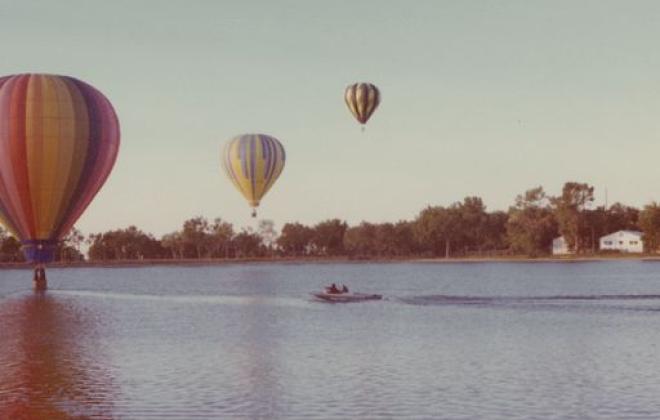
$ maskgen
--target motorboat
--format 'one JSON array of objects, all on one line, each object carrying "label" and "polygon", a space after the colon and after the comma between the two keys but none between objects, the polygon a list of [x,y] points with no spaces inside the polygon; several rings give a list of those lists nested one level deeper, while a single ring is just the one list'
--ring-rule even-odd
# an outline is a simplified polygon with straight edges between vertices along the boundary
[{"label": "motorboat", "polygon": [[337,303],[341,303],[356,302],[374,300],[381,300],[383,295],[377,294],[355,293],[348,292],[338,293],[329,293],[325,291],[321,292],[312,293],[313,296],[320,300],[328,302]]}]

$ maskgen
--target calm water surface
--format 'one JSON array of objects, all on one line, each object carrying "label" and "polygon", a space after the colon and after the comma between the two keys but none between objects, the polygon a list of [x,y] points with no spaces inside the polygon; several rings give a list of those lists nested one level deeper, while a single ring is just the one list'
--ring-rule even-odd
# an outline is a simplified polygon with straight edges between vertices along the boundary
[{"label": "calm water surface", "polygon": [[[50,290],[43,296],[31,293],[31,272],[20,270],[0,270],[0,418],[274,418],[441,418],[456,419],[569,418],[660,419],[660,263],[621,261],[572,263],[515,263],[257,264],[193,267],[54,269],[49,271]],[[345,283],[357,291],[384,294],[384,301],[332,305],[310,299],[309,293],[332,281]]]}]

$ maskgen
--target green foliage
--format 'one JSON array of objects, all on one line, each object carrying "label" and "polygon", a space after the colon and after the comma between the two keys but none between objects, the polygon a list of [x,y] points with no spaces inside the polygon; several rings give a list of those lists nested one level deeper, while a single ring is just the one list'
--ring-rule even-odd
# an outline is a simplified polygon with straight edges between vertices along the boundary
[{"label": "green foliage", "polygon": [[274,246],[276,245],[277,233],[274,222],[271,220],[260,220],[258,227],[258,235],[261,239],[261,242],[268,256],[273,256],[274,252]]},{"label": "green foliage", "polygon": [[462,229],[463,222],[459,203],[456,203],[447,208],[439,206],[433,207],[430,206],[420,212],[415,224],[414,234],[417,240],[422,246],[423,250],[429,252],[434,256],[444,255],[446,258],[450,256],[452,242],[458,242],[458,240],[464,233]]},{"label": "green foliage", "polygon": [[377,226],[376,236],[378,255],[387,257],[390,256],[405,256],[417,254],[417,245],[415,241],[412,222],[404,221],[400,221],[395,224],[389,223],[385,223]]},{"label": "green foliage", "polygon": [[73,228],[59,244],[56,253],[56,260],[61,261],[69,262],[84,261],[84,256],[80,250],[81,245],[85,242],[85,236],[77,228]]},{"label": "green foliage", "polygon": [[[643,211],[616,203],[608,209],[601,207],[590,209],[594,188],[584,183],[566,182],[559,197],[548,197],[542,187],[533,188],[516,197],[515,204],[506,212],[500,211],[488,212],[480,197],[471,196],[447,206],[428,206],[413,220],[394,223],[373,223],[365,221],[354,227],[338,219],[329,219],[310,227],[297,222],[285,223],[279,236],[271,220],[261,220],[257,232],[245,228],[236,234],[233,225],[217,217],[212,223],[200,216],[186,220],[179,230],[165,235],[159,240],[133,226],[88,236],[89,258],[95,260],[248,258],[260,257],[345,256],[353,258],[377,258],[423,256],[437,257],[518,254],[537,256],[549,253],[552,241],[561,232],[571,247],[579,251],[590,249],[596,251],[600,237],[618,230],[643,228],[646,250],[655,251],[660,245],[660,209],[657,203],[648,204]],[[62,261],[75,261],[83,259],[79,248],[86,238],[74,228],[60,244],[57,255]],[[23,261],[20,243],[0,228],[0,261]]]},{"label": "green foliage", "polygon": [[312,242],[317,254],[322,255],[336,256],[344,254],[344,235],[348,227],[346,223],[341,221],[338,219],[332,219],[322,222],[321,222],[314,227],[314,234],[312,238]]},{"label": "green foliage", "polygon": [[348,228],[344,235],[344,248],[347,255],[356,258],[409,256],[416,254],[416,246],[414,237],[413,226],[412,222],[401,221],[396,224],[389,223],[375,224],[364,222],[357,226]]},{"label": "green foliage", "polygon": [[129,228],[115,230],[103,233],[91,234],[88,240],[90,244],[89,253],[90,260],[134,260],[162,258],[167,254],[161,243],[152,236],[141,231],[134,226],[127,227]]},{"label": "green foliage", "polygon": [[262,239],[258,234],[245,229],[235,236],[233,240],[236,257],[241,258],[260,257],[265,255],[265,249],[262,245]]},{"label": "green foliage", "polygon": [[508,214],[503,211],[496,211],[491,213],[488,213],[484,224],[485,233],[482,239],[478,244],[481,250],[486,250],[492,252],[496,252],[508,249],[507,232],[506,226],[508,218]]},{"label": "green foliage", "polygon": [[581,252],[584,247],[583,237],[586,235],[584,230],[586,225],[585,216],[586,207],[594,200],[593,195],[594,188],[585,183],[567,182],[563,187],[561,196],[552,200],[555,206],[555,214],[559,227],[559,231],[564,237],[569,248],[577,252]]},{"label": "green foliage", "polygon": [[24,258],[23,254],[21,250],[21,243],[12,236],[5,236],[0,238],[0,262],[23,262]]},{"label": "green foliage", "polygon": [[175,259],[192,258],[218,258],[227,257],[233,252],[231,248],[231,242],[234,235],[233,225],[217,217],[212,224],[202,217],[195,217],[184,222],[181,231],[174,232],[164,235],[161,239],[161,243],[166,252],[167,257]]},{"label": "green foliage", "polygon": [[232,224],[225,222],[220,218],[216,218],[210,228],[210,233],[211,237],[210,240],[212,252],[212,257],[216,258],[223,257],[228,258],[231,246],[231,242],[234,235],[234,230]]},{"label": "green foliage", "polygon": [[277,247],[278,245],[282,253],[282,254],[290,256],[301,256],[308,255],[314,235],[314,230],[311,228],[296,222],[285,224],[279,237],[276,241]]},{"label": "green foliage", "polygon": [[639,215],[639,224],[643,233],[643,238],[645,251],[655,253],[660,246],[660,206],[657,202],[653,202],[650,204],[646,205]]},{"label": "green foliage", "polygon": [[206,257],[210,257],[209,252],[212,248],[209,222],[204,217],[195,217],[184,222],[181,234],[181,239],[183,240],[184,248],[187,257],[199,258]]},{"label": "green foliage", "polygon": [[640,213],[639,209],[621,204],[617,202],[612,205],[605,213],[604,221],[605,229],[608,233],[615,232],[619,230],[637,230],[640,228],[639,223]]},{"label": "green foliage", "polygon": [[[414,230],[414,222],[406,221],[398,221],[393,227],[393,236],[390,237],[391,241],[390,249],[392,249],[394,254],[399,256],[416,255],[419,253],[419,246],[415,239]],[[381,232],[385,234],[386,230]]]},{"label": "green foliage", "polygon": [[161,239],[161,244],[168,254],[169,257],[173,259],[183,259],[185,246],[182,236],[181,232],[173,232],[163,236]]},{"label": "green foliage", "polygon": [[480,197],[467,197],[461,202],[457,202],[446,208],[440,206],[428,207],[422,211],[414,222],[413,231],[418,247],[424,254],[432,256],[473,255],[481,255],[500,251],[506,247],[505,235],[506,231],[505,225],[507,218],[505,213],[501,212],[488,213]]},{"label": "green foliage", "polygon": [[351,227],[345,231],[343,242],[344,248],[347,254],[351,256],[364,257],[379,255],[378,229],[376,225],[366,222],[362,222],[359,226]]},{"label": "green foliage", "polygon": [[534,257],[548,253],[553,239],[557,234],[557,223],[550,205],[550,200],[546,195],[542,187],[538,187],[526,191],[524,195],[517,195],[515,206],[509,208],[509,215],[506,226],[508,239],[512,252],[523,254]]}]

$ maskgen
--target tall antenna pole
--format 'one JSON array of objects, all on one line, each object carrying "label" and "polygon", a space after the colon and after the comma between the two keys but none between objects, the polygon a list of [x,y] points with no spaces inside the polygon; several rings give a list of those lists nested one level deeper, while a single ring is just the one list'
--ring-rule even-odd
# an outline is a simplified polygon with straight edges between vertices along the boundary
[{"label": "tall antenna pole", "polygon": [[605,188],[605,210],[607,210],[608,206],[608,191],[606,186]]}]

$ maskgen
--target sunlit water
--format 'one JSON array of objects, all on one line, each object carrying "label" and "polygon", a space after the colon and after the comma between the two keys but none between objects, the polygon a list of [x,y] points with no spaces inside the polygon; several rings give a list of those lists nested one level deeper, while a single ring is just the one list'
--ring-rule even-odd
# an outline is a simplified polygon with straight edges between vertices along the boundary
[{"label": "sunlit water", "polygon": [[[22,270],[0,270],[0,418],[306,418],[448,418],[452,419],[573,418],[660,418],[660,263],[623,261],[580,263],[484,263],[454,264],[420,263],[365,264],[256,264],[219,266],[49,270],[50,289],[44,296],[31,293],[31,272]],[[338,304],[315,302],[308,294],[333,281],[349,285],[356,291],[384,294],[384,301]]]}]

